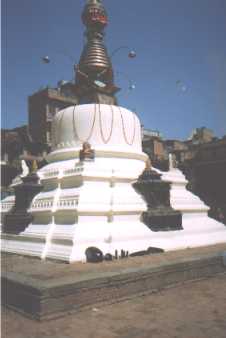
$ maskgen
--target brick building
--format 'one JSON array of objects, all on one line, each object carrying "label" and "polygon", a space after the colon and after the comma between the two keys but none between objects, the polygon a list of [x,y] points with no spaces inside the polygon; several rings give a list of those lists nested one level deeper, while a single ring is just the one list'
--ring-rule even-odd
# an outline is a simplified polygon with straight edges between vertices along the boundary
[{"label": "brick building", "polygon": [[74,91],[74,84],[70,82],[60,81],[57,88],[48,88],[48,87],[29,96],[28,101],[29,128],[32,139],[36,142],[40,142],[44,144],[51,146],[51,123],[56,113],[61,110],[67,107],[78,104],[78,99]]},{"label": "brick building", "polygon": [[162,138],[162,136],[159,131],[155,130],[150,130],[142,128],[142,147],[144,152],[147,153],[150,158],[153,165],[154,166],[158,165],[159,168],[163,169],[167,169],[168,165],[168,158],[164,142]]}]

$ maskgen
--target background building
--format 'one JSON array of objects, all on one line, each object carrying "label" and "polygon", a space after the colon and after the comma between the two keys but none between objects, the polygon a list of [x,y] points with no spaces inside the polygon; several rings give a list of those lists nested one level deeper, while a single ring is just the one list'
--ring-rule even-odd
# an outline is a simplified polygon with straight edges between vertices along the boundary
[{"label": "background building", "polygon": [[200,127],[202,128],[197,128],[193,130],[189,139],[190,140],[194,143],[199,144],[203,143],[210,142],[214,139],[214,134],[212,130],[205,127]]},{"label": "background building", "polygon": [[61,110],[67,107],[78,104],[78,99],[75,93],[74,89],[74,85],[72,82],[60,81],[58,84],[57,88],[48,88],[48,87],[33,94],[28,98],[29,129],[32,139],[36,142],[40,142],[44,144],[51,146],[51,123],[56,113]]},{"label": "background building", "polygon": [[148,155],[151,160],[153,166],[158,166],[159,168],[167,170],[168,166],[168,157],[165,146],[162,136],[159,131],[155,130],[144,129],[142,126],[142,147],[144,152],[148,154]]}]

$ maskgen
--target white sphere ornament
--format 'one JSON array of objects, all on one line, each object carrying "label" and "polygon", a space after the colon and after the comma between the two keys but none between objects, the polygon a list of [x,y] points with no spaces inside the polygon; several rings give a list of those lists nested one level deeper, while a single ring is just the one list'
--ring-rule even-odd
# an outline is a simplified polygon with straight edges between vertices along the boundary
[{"label": "white sphere ornament", "polygon": [[129,52],[128,57],[131,58],[135,58],[136,56],[136,52],[133,50]]}]

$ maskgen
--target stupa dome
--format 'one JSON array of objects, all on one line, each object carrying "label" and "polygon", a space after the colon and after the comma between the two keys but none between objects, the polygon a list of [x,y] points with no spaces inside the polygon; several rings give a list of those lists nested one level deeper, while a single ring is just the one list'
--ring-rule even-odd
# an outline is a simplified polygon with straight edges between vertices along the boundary
[{"label": "stupa dome", "polygon": [[140,122],[136,114],[124,108],[118,106],[102,104],[83,104],[85,105],[72,106],[58,112],[55,117],[52,124],[52,132],[53,150],[62,150],[70,148],[81,148],[82,143],[89,142],[93,148],[103,150],[138,153],[142,153],[141,138],[141,129]]}]

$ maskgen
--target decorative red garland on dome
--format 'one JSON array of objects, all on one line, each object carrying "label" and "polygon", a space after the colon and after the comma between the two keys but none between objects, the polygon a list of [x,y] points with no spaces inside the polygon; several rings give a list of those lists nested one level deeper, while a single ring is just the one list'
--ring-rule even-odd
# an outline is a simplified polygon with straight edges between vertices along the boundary
[{"label": "decorative red garland on dome", "polygon": [[99,109],[99,113],[100,129],[101,137],[104,143],[106,144],[110,141],[112,134],[113,130],[114,116],[114,112],[112,106],[110,105],[112,115],[111,116],[111,128],[109,136],[106,139],[104,136],[102,125],[102,118],[101,113],[100,104],[98,104]]},{"label": "decorative red garland on dome", "polygon": [[129,142],[127,137],[124,123],[123,115],[120,107],[118,105],[118,110],[119,108],[121,118],[122,124],[123,133],[125,142],[129,145],[132,146],[134,142],[135,136],[136,125],[135,120],[135,114],[133,113],[132,112],[133,116],[134,125],[133,132],[133,136],[131,142]]},{"label": "decorative red garland on dome", "polygon": [[91,129],[87,138],[85,139],[81,139],[79,136],[79,134],[76,127],[75,114],[76,105],[75,107],[74,105],[73,114],[73,131],[75,139],[77,137],[78,139],[81,143],[88,142],[90,139],[92,135],[96,119],[96,104],[93,106],[95,107],[94,111],[94,115]]}]

